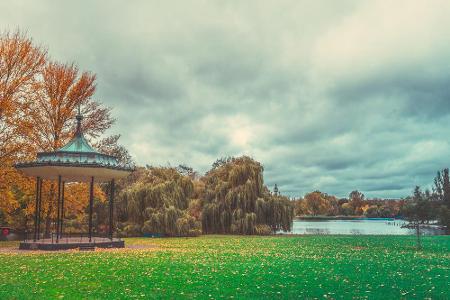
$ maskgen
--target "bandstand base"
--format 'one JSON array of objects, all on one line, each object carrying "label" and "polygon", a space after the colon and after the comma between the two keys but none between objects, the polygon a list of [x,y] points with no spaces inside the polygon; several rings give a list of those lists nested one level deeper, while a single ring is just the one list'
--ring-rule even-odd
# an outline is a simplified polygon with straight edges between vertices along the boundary
[{"label": "bandstand base", "polygon": [[88,247],[109,248],[125,248],[125,241],[118,239],[114,239],[93,237],[90,243],[88,238],[82,237],[84,238],[64,238],[60,239],[57,244],[55,239],[42,239],[35,242],[32,240],[28,240],[21,242],[19,246],[19,250],[48,250],[50,251],[75,249],[88,246]]}]

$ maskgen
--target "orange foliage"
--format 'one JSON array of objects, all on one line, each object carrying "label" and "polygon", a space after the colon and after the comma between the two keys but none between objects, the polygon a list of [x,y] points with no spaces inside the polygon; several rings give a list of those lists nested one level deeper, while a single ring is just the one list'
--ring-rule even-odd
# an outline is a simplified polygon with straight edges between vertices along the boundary
[{"label": "orange foliage", "polygon": [[46,57],[46,51],[34,45],[31,39],[26,37],[18,31],[14,33],[7,32],[0,36],[0,165],[11,163],[11,159],[17,158],[18,154],[26,154],[25,144],[22,136],[30,131],[30,120],[29,116],[30,108],[30,102],[28,97],[45,63]]},{"label": "orange foliage", "polygon": [[74,119],[77,112],[77,107],[81,106],[84,117],[83,126],[83,130],[86,135],[92,137],[97,137],[113,124],[113,120],[110,115],[110,109],[103,107],[98,103],[93,101],[91,98],[95,91],[95,75],[85,72],[78,76],[78,68],[74,64],[68,65],[51,62],[45,66],[42,74],[44,78],[36,86],[33,118],[35,122],[35,127],[30,136],[33,143],[42,151],[52,151],[56,150],[62,146],[72,137],[74,130]]},{"label": "orange foliage", "polygon": [[[68,183],[65,187],[65,211],[78,215],[82,215],[86,208],[89,201],[89,184],[85,183]],[[94,197],[98,199],[103,202],[106,201],[106,196],[103,191],[99,186],[95,185],[94,188]]]},{"label": "orange foliage", "polygon": [[[34,215],[35,179],[25,177],[13,168],[14,162],[34,159],[37,151],[54,151],[69,141],[73,134],[75,126],[74,119],[79,105],[84,116],[83,130],[87,138],[96,138],[112,125],[114,121],[110,114],[110,109],[91,99],[96,89],[95,75],[87,72],[80,73],[74,64],[61,64],[47,60],[47,51],[34,45],[31,39],[18,32],[0,34],[0,210],[10,216],[26,202],[25,215]],[[66,184],[65,201],[66,211],[72,211],[78,215],[83,215],[88,202],[89,191],[87,184]],[[51,220],[56,215],[57,183],[44,180],[42,194],[42,216],[47,218],[47,232]],[[95,197],[101,200],[107,199],[100,188],[95,186]]]}]

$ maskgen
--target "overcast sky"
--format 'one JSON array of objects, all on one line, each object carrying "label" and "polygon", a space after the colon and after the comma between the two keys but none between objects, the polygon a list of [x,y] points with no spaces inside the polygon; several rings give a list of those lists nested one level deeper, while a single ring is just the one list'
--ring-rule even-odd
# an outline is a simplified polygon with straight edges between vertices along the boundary
[{"label": "overcast sky", "polygon": [[265,181],[271,188],[276,182],[284,195],[299,196],[316,189],[344,197],[355,188],[372,197],[401,197],[409,195],[415,185],[429,186],[437,170],[450,165],[450,1],[298,1],[96,1],[94,5],[89,1],[0,1],[0,30],[25,29],[36,43],[47,47],[52,58],[64,62],[75,62],[84,70],[92,71],[99,77],[95,99],[112,108],[117,121],[109,133],[120,133],[122,142],[129,150],[138,164],[165,165],[186,164],[201,172],[207,171],[216,158],[246,154],[261,162],[265,168]]}]

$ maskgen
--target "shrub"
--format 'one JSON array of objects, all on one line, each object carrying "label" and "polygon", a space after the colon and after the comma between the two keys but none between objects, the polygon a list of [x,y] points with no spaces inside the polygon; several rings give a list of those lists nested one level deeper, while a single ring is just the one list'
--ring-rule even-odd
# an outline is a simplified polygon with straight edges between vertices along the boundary
[{"label": "shrub", "polygon": [[267,225],[263,224],[260,224],[255,226],[255,233],[258,235],[269,235],[273,233],[271,227]]}]

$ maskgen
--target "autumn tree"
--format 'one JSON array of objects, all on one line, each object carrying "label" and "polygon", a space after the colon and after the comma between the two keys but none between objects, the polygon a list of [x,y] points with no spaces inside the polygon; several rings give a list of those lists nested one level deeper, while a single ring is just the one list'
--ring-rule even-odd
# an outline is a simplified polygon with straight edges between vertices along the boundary
[{"label": "autumn tree", "polygon": [[327,200],[327,195],[319,191],[315,191],[305,195],[304,199],[305,203],[306,210],[312,215],[316,216],[317,215],[323,215],[327,214],[329,206],[329,204]]},{"label": "autumn tree", "polygon": [[97,138],[115,122],[110,113],[110,108],[104,106],[100,103],[92,99],[96,86],[95,82],[96,76],[88,72],[79,73],[78,67],[73,64],[62,64],[55,62],[48,62],[44,69],[41,82],[36,86],[37,92],[34,99],[33,106],[34,109],[33,120],[35,124],[35,129],[30,135],[34,144],[38,146],[38,150],[43,151],[55,151],[68,141],[72,137],[75,126],[74,118],[77,113],[77,108],[81,106],[81,113],[83,116],[82,130],[87,138]]},{"label": "autumn tree", "polygon": [[364,204],[365,195],[357,190],[353,190],[349,195],[349,203],[353,209],[355,214],[360,215],[364,214],[362,208]]},{"label": "autumn tree", "polygon": [[[0,179],[0,214],[5,216],[3,222],[17,225],[22,229],[26,224],[26,212],[24,208],[31,195],[33,184],[31,180],[20,175],[12,166],[15,160],[31,157],[32,153],[26,136],[32,129],[33,122],[30,118],[31,104],[29,95],[33,92],[33,87],[39,79],[46,60],[46,51],[40,47],[33,44],[32,39],[19,31],[12,33],[7,32],[0,34]],[[21,186],[21,190],[16,187]]]},{"label": "autumn tree", "polygon": [[305,203],[305,202],[304,198],[299,198],[295,200],[294,201],[294,211],[296,216],[307,215],[308,213]]},{"label": "autumn tree", "polygon": [[29,97],[33,92],[34,86],[38,79],[46,61],[46,51],[39,47],[34,45],[31,39],[19,31],[12,33],[7,32],[0,35],[0,166],[11,164],[13,159],[17,159],[20,154],[26,154],[26,146],[26,141],[23,136],[30,131],[31,122],[30,119],[30,101]]}]

